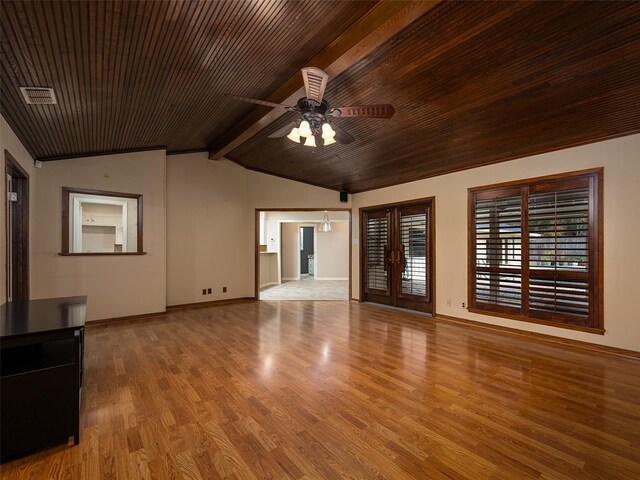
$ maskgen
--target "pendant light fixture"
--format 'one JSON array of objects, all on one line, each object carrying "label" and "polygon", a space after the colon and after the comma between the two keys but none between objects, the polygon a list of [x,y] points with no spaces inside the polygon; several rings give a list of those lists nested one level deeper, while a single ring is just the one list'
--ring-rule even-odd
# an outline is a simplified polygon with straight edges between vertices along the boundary
[{"label": "pendant light fixture", "polygon": [[328,232],[332,231],[332,229],[331,225],[327,211],[324,211],[323,218],[322,222],[321,222],[319,230],[322,232]]}]

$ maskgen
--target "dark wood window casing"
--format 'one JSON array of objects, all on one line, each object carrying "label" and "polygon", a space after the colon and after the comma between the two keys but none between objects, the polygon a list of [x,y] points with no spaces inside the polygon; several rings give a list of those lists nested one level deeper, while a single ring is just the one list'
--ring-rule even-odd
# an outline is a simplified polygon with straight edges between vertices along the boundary
[{"label": "dark wood window casing", "polygon": [[603,317],[602,183],[603,168],[589,170],[469,189],[469,240],[468,299],[469,311],[596,333],[604,334]]},{"label": "dark wood window casing", "polygon": [[[143,195],[127,193],[97,190],[93,189],[62,187],[62,198],[61,251],[60,256],[117,256],[146,255],[143,249]],[[70,212],[70,194],[74,193],[101,196],[137,199],[136,224],[136,250],[125,252],[97,252],[93,253],[83,252],[70,252],[69,244],[70,232],[69,224]]]}]

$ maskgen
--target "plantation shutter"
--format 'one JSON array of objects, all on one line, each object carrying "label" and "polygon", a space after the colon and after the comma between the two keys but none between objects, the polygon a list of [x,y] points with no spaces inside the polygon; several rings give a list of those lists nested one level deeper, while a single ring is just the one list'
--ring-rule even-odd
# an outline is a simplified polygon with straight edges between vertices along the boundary
[{"label": "plantation shutter", "polygon": [[429,222],[427,209],[423,207],[415,207],[400,210],[399,214],[400,238],[404,266],[401,283],[400,294],[404,296],[412,296],[423,297],[430,302],[430,291],[426,288],[429,283],[428,273],[430,269],[429,263],[430,255],[427,243],[427,230]]},{"label": "plantation shutter", "polygon": [[479,193],[475,197],[474,225],[475,275],[473,279],[476,307],[507,313],[520,313],[522,300],[522,270],[521,266],[522,238],[522,201],[520,189],[499,190]]},{"label": "plantation shutter", "polygon": [[368,291],[377,291],[388,292],[388,279],[386,257],[387,251],[389,248],[389,214],[385,211],[365,215],[365,249],[366,255],[365,270],[365,289]]},{"label": "plantation shutter", "polygon": [[469,308],[546,323],[571,325],[602,331],[602,306],[600,221],[601,209],[600,197],[601,172],[536,180],[507,187],[470,190]]},{"label": "plantation shutter", "polygon": [[528,198],[529,221],[529,315],[536,318],[555,319],[578,324],[588,325],[591,310],[590,291],[590,252],[591,248],[589,230],[590,196],[589,181],[585,179],[577,189],[575,182],[565,185],[561,183],[532,187]]}]

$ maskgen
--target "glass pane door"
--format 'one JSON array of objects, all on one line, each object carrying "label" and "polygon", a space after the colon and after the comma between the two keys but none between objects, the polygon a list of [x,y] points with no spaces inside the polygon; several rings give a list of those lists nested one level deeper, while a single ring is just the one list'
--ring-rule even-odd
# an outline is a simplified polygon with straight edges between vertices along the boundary
[{"label": "glass pane door", "polygon": [[387,260],[386,256],[389,249],[389,218],[387,212],[379,212],[365,216],[366,241],[365,288],[368,291],[388,292],[388,283]]},{"label": "glass pane door", "polygon": [[401,268],[401,285],[400,294],[427,298],[428,292],[427,286],[428,282],[427,274],[428,270],[427,229],[427,215],[425,209],[421,212],[417,213],[406,213],[400,212],[400,234],[402,259]]},{"label": "glass pane door", "polygon": [[433,312],[432,294],[433,268],[431,200],[407,204],[361,211],[362,233],[362,300],[431,313]]}]

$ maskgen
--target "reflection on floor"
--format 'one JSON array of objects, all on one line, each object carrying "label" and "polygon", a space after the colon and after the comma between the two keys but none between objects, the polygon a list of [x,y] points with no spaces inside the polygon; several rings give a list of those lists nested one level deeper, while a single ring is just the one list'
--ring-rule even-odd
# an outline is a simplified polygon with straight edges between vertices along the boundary
[{"label": "reflection on floor", "polygon": [[348,280],[316,280],[311,276],[302,276],[300,280],[290,281],[286,281],[279,285],[267,287],[260,290],[260,300],[348,300]]}]

